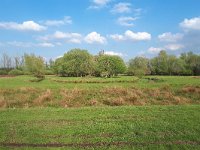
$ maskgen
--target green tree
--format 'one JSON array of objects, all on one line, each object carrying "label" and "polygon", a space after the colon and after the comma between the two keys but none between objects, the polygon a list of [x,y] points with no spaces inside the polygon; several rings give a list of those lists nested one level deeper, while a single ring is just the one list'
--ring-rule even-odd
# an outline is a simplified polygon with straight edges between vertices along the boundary
[{"label": "green tree", "polygon": [[192,52],[187,52],[189,53],[185,53],[181,54],[181,57],[180,57],[185,63],[186,73],[190,74],[191,75],[200,75],[200,55],[193,54]]},{"label": "green tree", "polygon": [[107,77],[116,76],[121,73],[124,73],[126,70],[126,66],[123,60],[123,59],[118,56],[103,55],[99,55],[101,56],[98,56],[96,63],[97,63],[96,68],[97,66],[96,71],[97,69],[99,73],[103,76]]},{"label": "green tree", "polygon": [[75,49],[73,49],[71,50],[65,54],[64,55],[64,56],[60,58],[55,61],[54,69],[56,73],[61,75],[62,76],[83,76],[90,75],[93,73],[94,67],[94,61],[92,55],[89,54],[87,50]]},{"label": "green tree", "polygon": [[34,75],[35,77],[40,78],[44,78],[44,73],[45,69],[44,60],[43,58],[39,56],[35,56],[34,54],[29,55],[27,54],[24,55],[25,65],[25,70]]},{"label": "green tree", "polygon": [[135,57],[135,58],[130,60],[128,63],[128,73],[139,77],[140,78],[146,74],[149,74],[150,72],[149,67],[148,69],[148,64],[149,60],[147,58],[141,57]]},{"label": "green tree", "polygon": [[167,51],[162,50],[162,52],[161,50],[157,57],[155,57],[152,59],[151,60],[151,70],[152,74],[163,75],[167,75],[168,73],[168,56],[166,52]]}]

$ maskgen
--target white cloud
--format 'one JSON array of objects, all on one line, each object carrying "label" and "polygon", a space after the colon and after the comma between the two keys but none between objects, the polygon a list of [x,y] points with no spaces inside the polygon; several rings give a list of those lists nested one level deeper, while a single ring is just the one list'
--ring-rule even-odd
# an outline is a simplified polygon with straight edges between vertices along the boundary
[{"label": "white cloud", "polygon": [[170,32],[166,32],[168,33],[164,33],[158,36],[158,37],[160,41],[169,42],[176,42],[182,39],[184,35],[180,33],[173,34]]},{"label": "white cloud", "polygon": [[125,40],[124,36],[122,35],[116,34],[112,34],[114,35],[110,35],[110,39],[111,38],[116,41],[120,41]]},{"label": "white cloud", "polygon": [[41,43],[37,45],[40,47],[47,47],[48,48],[55,47],[55,45],[54,44],[45,42],[46,43]]},{"label": "white cloud", "polygon": [[163,51],[163,48],[155,47],[150,47],[147,51],[150,53],[159,53],[162,49]]},{"label": "white cloud", "polygon": [[188,19],[184,19],[184,21],[180,23],[180,26],[185,30],[200,30],[200,17],[196,17],[194,18]]},{"label": "white cloud", "polygon": [[180,44],[171,44],[167,45],[164,47],[168,50],[174,51],[184,48],[184,45]]},{"label": "white cloud", "polygon": [[38,24],[33,21],[26,21],[21,24],[14,22],[0,22],[0,28],[11,30],[27,31],[39,31],[46,30],[46,27],[43,26]]},{"label": "white cloud", "polygon": [[66,33],[60,31],[56,31],[51,37],[50,35],[51,38],[60,39],[68,38],[70,36],[68,35],[70,34]]},{"label": "white cloud", "polygon": [[156,54],[160,52],[162,50],[169,50],[174,51],[178,50],[185,47],[183,46],[185,45],[179,44],[171,44],[167,45],[163,47],[150,47],[147,51],[150,53],[154,54],[155,53]]},{"label": "white cloud", "polygon": [[114,39],[112,40],[121,41],[125,40],[138,41],[142,41],[151,40],[151,34],[150,34],[146,32],[140,32],[134,33],[133,31],[127,30],[124,34],[124,35],[115,34],[111,35],[110,34],[110,38]]},{"label": "white cloud", "polygon": [[106,42],[106,38],[100,35],[100,34],[96,32],[92,32],[90,33],[84,38],[85,42],[86,42],[90,44],[94,43],[105,44]]},{"label": "white cloud", "polygon": [[99,9],[104,7],[112,0],[92,0],[92,5],[88,7],[90,8],[88,9]]},{"label": "white cloud", "polygon": [[44,22],[45,25],[50,26],[59,26],[68,24],[72,24],[72,20],[70,16],[66,16],[66,18],[65,16],[63,20],[48,20]]},{"label": "white cloud", "polygon": [[137,41],[141,41],[150,40],[151,38],[151,34],[150,34],[146,32],[139,32],[135,33],[129,30],[128,29],[125,33],[125,37],[130,40]]},{"label": "white cloud", "polygon": [[39,37],[39,40],[45,41],[58,40],[65,40],[71,43],[81,43],[82,35],[78,33],[67,33],[59,31],[56,31],[55,33],[51,35],[47,35],[45,36]]},{"label": "white cloud", "polygon": [[75,39],[71,39],[68,41],[69,43],[80,44],[82,42],[80,41],[82,40],[78,39],[73,38]]},{"label": "white cloud", "polygon": [[130,9],[131,5],[130,3],[118,3],[117,5],[116,3],[111,11],[113,13],[130,13],[131,11],[131,7]]},{"label": "white cloud", "polygon": [[9,46],[20,47],[24,48],[37,47],[46,47],[50,48],[51,47],[55,47],[55,45],[51,43],[46,42],[42,43],[37,43],[27,42],[13,41],[9,41],[11,42],[6,42],[5,46],[6,45]]},{"label": "white cloud", "polygon": [[122,26],[130,26],[128,27],[133,26],[134,26],[133,21],[137,20],[139,18],[129,17],[119,17],[117,21],[118,24]]},{"label": "white cloud", "polygon": [[52,37],[56,39],[60,39],[69,38],[80,38],[83,36],[81,34],[77,33],[65,33],[60,31],[56,31]]},{"label": "white cloud", "polygon": [[105,55],[118,56],[122,57],[123,55],[124,54],[112,51],[105,51],[104,53]]}]

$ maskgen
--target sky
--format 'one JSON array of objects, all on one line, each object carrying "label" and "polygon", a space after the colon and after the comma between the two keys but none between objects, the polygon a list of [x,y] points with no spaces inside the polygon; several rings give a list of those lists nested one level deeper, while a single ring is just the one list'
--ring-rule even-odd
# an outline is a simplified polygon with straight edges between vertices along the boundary
[{"label": "sky", "polygon": [[121,57],[126,61],[137,56],[144,56],[150,58],[157,55],[159,51],[164,49],[170,54],[178,56],[182,53],[191,51],[200,55],[200,0],[0,0],[0,53],[6,53],[12,56],[20,56],[26,53],[39,55],[47,59],[55,59],[61,56],[68,51],[75,48],[85,49],[95,56],[99,51],[104,50],[107,55],[117,55]]}]

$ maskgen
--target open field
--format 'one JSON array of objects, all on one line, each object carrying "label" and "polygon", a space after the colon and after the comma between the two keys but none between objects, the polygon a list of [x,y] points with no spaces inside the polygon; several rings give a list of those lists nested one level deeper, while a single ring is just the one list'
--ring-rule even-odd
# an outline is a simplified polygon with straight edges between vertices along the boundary
[{"label": "open field", "polygon": [[200,83],[200,77],[148,76],[138,80],[136,77],[128,77],[124,76],[116,78],[65,78],[53,76],[47,76],[45,80],[40,82],[32,82],[33,77],[27,76],[20,76],[16,77],[0,77],[0,149],[46,149],[47,147],[53,149],[200,149]]},{"label": "open field", "polygon": [[0,143],[1,149],[17,148],[22,149],[32,149],[37,148],[39,149],[47,147],[51,148],[68,149],[81,149],[85,148],[90,149],[164,149],[200,149],[200,105],[189,105],[187,106],[161,106],[123,107],[98,107],[74,108],[68,109],[48,108],[38,109],[40,108],[20,109],[4,109],[0,110]]},{"label": "open field", "polygon": [[[130,87],[134,86],[140,88],[158,88],[163,86],[168,85],[172,88],[180,88],[184,86],[196,86],[200,85],[200,77],[198,76],[192,77],[194,76],[147,76],[142,79],[138,82],[135,81],[139,80],[135,77],[131,76],[121,76],[113,78],[100,78],[94,77],[96,78],[84,77],[65,77],[49,76],[48,75],[44,81],[38,83],[30,82],[30,80],[34,78],[33,77],[27,76],[19,76],[15,77],[11,77],[5,78],[7,77],[0,78],[0,88],[9,88],[32,87],[41,89],[44,88],[52,89],[65,88],[70,89],[75,88],[92,89],[97,88],[99,89],[108,86],[112,86]],[[162,80],[156,82],[147,80],[144,78],[157,78]],[[87,83],[87,81],[92,81],[95,83]],[[70,82],[70,81],[75,81],[71,83]],[[66,82],[61,82],[63,81],[68,81]]]},{"label": "open field", "polygon": [[[200,77],[181,77],[167,76],[155,77],[157,76],[145,77],[139,80],[135,77],[128,77],[124,76],[116,78],[110,78],[106,79],[102,78],[65,78],[53,76],[48,76],[44,81],[38,82],[31,82],[32,77],[28,76],[20,76],[16,77],[0,78],[0,108],[18,108],[41,107],[65,107],[102,106],[118,106],[127,105],[125,106],[134,105],[162,105],[195,104],[200,104]],[[150,80],[155,79],[157,80]]]}]

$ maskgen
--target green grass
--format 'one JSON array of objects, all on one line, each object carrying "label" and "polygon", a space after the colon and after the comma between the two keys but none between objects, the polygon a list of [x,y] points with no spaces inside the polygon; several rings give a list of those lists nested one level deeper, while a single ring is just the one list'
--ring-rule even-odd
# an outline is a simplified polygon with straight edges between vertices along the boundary
[{"label": "green grass", "polygon": [[21,149],[37,149],[33,146],[38,146],[37,150],[54,145],[53,149],[84,149],[82,148],[91,149],[200,149],[200,105],[187,105],[185,106],[165,106],[127,107],[91,107],[67,109],[45,108],[41,109],[37,108],[27,109],[0,109],[0,149],[7,149],[14,148],[13,144],[17,144],[22,147],[14,147]]},{"label": "green grass", "polygon": [[9,78],[0,78],[0,88],[10,88],[31,87],[40,88],[56,89],[63,88],[74,89],[72,88],[92,89],[96,88],[100,89],[106,86],[110,86],[109,87],[113,86],[130,87],[134,86],[140,88],[156,88],[168,85],[173,88],[179,88],[188,85],[200,85],[200,78],[196,78],[189,76],[190,77],[184,76],[152,76],[150,77],[155,77],[161,79],[163,79],[163,82],[150,82],[146,79],[142,79],[138,82],[134,82],[127,83],[129,82],[121,83],[114,83],[116,82],[110,83],[60,83],[53,81],[56,80],[79,81],[81,80],[86,81],[84,80],[95,81],[120,81],[118,80],[125,81],[132,81],[138,79],[135,77],[127,76],[123,76],[116,78],[111,78],[107,79],[101,78],[73,78],[69,77],[65,78],[61,77],[49,76],[43,81],[38,83],[30,82],[31,78],[32,80],[33,78],[29,76],[17,76],[19,77]]}]

